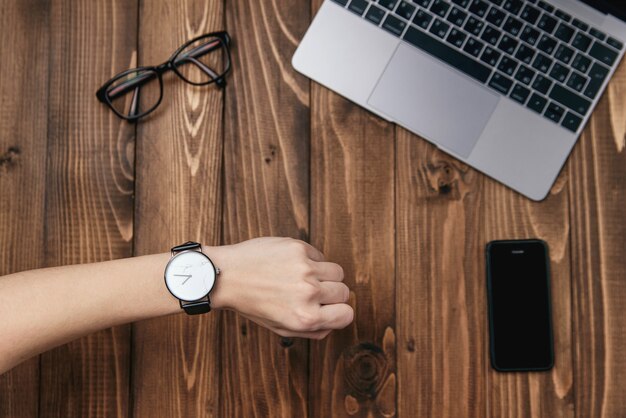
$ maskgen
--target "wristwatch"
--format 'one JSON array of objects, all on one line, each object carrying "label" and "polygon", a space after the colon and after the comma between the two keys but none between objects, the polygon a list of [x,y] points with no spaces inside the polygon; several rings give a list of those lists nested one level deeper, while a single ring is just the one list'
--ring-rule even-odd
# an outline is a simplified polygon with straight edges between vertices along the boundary
[{"label": "wristwatch", "polygon": [[171,294],[179,300],[181,308],[189,315],[206,313],[211,311],[209,294],[214,287],[220,271],[213,263],[207,255],[202,252],[201,244],[194,242],[186,242],[171,249],[172,257],[166,266],[164,275],[166,287]]}]

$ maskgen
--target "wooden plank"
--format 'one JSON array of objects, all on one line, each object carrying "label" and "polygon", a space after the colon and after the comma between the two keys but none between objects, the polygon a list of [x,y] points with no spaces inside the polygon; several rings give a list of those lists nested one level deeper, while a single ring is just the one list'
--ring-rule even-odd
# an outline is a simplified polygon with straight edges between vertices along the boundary
[{"label": "wooden plank", "polygon": [[394,127],[388,123],[317,84],[312,85],[311,200],[311,241],[332,261],[338,262],[344,269],[346,284],[350,287],[352,304],[355,309],[355,321],[344,330],[334,332],[324,340],[311,344],[310,417],[388,417],[396,415],[396,375],[394,232]]},{"label": "wooden plank", "polygon": [[[497,239],[513,239],[540,238],[548,243],[551,262],[551,289],[552,311],[555,345],[555,366],[551,372],[499,373],[487,366],[488,413],[493,417],[574,417],[574,390],[572,369],[571,304],[570,240],[568,176],[565,170],[557,180],[546,200],[539,202],[533,202],[485,176],[481,208],[483,218],[481,252],[485,243]],[[485,275],[483,267],[478,277],[484,288]],[[486,305],[481,308],[486,315]]]},{"label": "wooden plank", "polygon": [[[309,82],[290,67],[290,59],[309,22],[309,3],[305,0],[291,1],[288,7],[279,3],[248,0],[234,0],[226,3],[227,27],[234,39],[233,62],[233,78],[227,100],[225,146],[225,192],[224,243],[233,243],[259,236],[289,236],[307,240],[309,223]],[[225,316],[223,337],[221,341],[223,365],[222,396],[223,403],[219,417],[305,417],[307,413],[307,341],[283,339],[228,311]]]},{"label": "wooden plank", "polygon": [[[191,86],[169,72],[164,75],[163,101],[158,109],[138,126],[137,134],[136,189],[137,194],[135,251],[137,255],[168,251],[174,245],[191,240],[210,245],[219,244],[221,219],[221,182],[224,92],[214,85],[197,87]],[[193,317],[182,314],[137,323],[133,325],[133,354],[132,385],[134,417],[217,417],[219,402],[219,312],[213,312],[208,315]],[[167,2],[140,2],[139,64],[157,65],[165,61],[183,43],[199,35],[223,29],[223,2],[196,0],[172,6]]]},{"label": "wooden plank", "polygon": [[576,417],[623,417],[626,410],[626,294],[626,265],[623,252],[626,247],[626,225],[624,221],[624,204],[626,200],[626,100],[626,62],[622,62],[572,155],[568,172],[571,179],[569,185],[571,200],[572,280],[573,326],[576,399]]},{"label": "wooden plank", "polygon": [[[51,1],[50,57],[49,126],[46,196],[46,242],[45,261],[48,266],[100,261],[130,256],[133,225],[133,192],[134,128],[116,117],[95,99],[95,89],[114,74],[132,64],[136,38],[135,33],[137,3],[125,1],[94,2],[86,0],[70,2]],[[124,417],[128,415],[130,345],[129,326],[121,326],[94,334],[41,355],[40,417]]]},{"label": "wooden plank", "polygon": [[[0,4],[0,57],[12,57],[0,61],[0,165],[0,268],[0,276],[24,270],[41,267],[43,263],[44,240],[43,225],[45,202],[45,171],[47,132],[48,47],[49,9],[47,2],[36,0],[23,1],[5,1]],[[36,357],[0,376],[0,416],[8,418],[30,418],[38,416],[39,358]]]},{"label": "wooden plank", "polygon": [[481,205],[482,175],[404,130],[398,129],[396,159],[396,220],[397,282],[396,286],[398,370],[398,408],[400,417],[485,417],[487,405],[487,396],[485,388],[487,362],[486,327],[486,288],[483,269],[484,243],[478,236],[483,220]]}]

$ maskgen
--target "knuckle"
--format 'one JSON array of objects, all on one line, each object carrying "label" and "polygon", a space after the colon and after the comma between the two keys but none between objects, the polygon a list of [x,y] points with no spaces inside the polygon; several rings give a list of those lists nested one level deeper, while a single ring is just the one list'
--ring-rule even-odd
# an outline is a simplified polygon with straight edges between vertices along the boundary
[{"label": "knuckle", "polygon": [[313,277],[315,274],[314,268],[312,264],[307,262],[300,262],[297,268],[298,274],[300,277],[307,278]]},{"label": "knuckle", "polygon": [[316,316],[309,312],[305,310],[301,310],[296,312],[295,316],[296,322],[296,329],[300,331],[312,331],[316,330],[318,323]]}]

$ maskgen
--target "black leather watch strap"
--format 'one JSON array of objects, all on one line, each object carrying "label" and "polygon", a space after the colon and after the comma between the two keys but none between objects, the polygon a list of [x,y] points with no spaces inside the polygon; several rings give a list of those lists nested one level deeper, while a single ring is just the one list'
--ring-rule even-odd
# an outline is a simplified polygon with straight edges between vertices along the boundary
[{"label": "black leather watch strap", "polygon": [[194,242],[189,241],[183,244],[174,247],[170,250],[174,253],[188,250],[197,249],[201,248],[201,244]]},{"label": "black leather watch strap", "polygon": [[181,308],[185,310],[186,313],[190,315],[194,315],[206,313],[210,312],[211,309],[209,300],[207,296],[207,300],[198,301],[192,302],[187,302],[183,303],[181,300]]}]

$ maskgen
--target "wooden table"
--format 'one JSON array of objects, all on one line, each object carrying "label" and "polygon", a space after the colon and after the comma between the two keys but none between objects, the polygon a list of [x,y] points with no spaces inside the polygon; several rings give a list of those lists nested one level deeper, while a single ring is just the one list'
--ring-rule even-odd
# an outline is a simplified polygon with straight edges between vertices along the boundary
[{"label": "wooden table", "polygon": [[[321,1],[189,0],[184,2],[123,0],[1,0],[0,5],[0,274],[51,265],[99,261],[163,251],[187,239],[213,244],[232,243],[258,236],[277,235],[306,239],[344,267],[357,315],[353,325],[320,342],[281,338],[227,311],[194,318],[178,315],[112,328],[49,351],[0,377],[0,416],[5,417],[427,417],[626,417],[626,233],[626,64],[622,64],[546,201],[534,203],[442,153],[421,139],[376,117],[293,71],[289,60]],[[489,367],[484,260],[484,243],[495,238],[539,237],[550,243],[557,366],[549,373],[498,374]],[[94,98],[95,89],[114,74],[135,65],[163,63],[178,45],[196,35],[225,28],[233,35],[233,69],[226,90],[192,87],[167,76],[163,103],[152,117],[136,126],[120,120]]]}]

